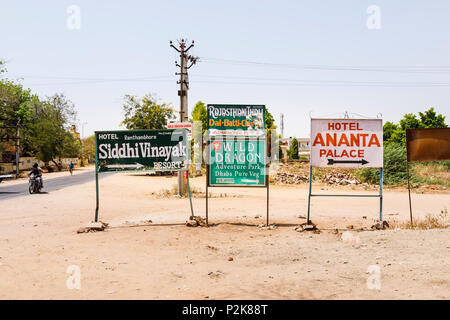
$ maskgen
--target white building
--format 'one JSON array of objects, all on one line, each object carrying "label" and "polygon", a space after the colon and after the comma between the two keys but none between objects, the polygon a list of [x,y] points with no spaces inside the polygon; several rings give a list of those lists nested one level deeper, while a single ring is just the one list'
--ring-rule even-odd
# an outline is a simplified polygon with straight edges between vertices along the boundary
[{"label": "white building", "polygon": [[[296,138],[298,142],[299,156],[309,156],[310,152],[310,138]],[[279,140],[279,144],[282,150],[285,157],[287,157],[287,150],[290,149],[292,140],[293,140],[293,136],[288,138],[283,138]]]}]

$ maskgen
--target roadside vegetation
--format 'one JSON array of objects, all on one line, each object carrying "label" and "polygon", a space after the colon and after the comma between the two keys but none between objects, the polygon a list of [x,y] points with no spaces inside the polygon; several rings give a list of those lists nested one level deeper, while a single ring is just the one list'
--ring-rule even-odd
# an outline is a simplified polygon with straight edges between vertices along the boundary
[{"label": "roadside vegetation", "polygon": [[[58,93],[43,98],[34,93],[29,89],[24,88],[20,82],[13,80],[9,80],[4,74],[0,81],[0,125],[10,125],[10,119],[20,120],[20,154],[23,156],[35,156],[46,163],[52,162],[56,167],[58,159],[67,157],[69,158],[81,156],[81,141],[73,136],[70,132],[70,126],[76,122],[77,117],[74,104],[62,93]],[[2,154],[6,155],[14,151],[14,141],[4,141],[0,143],[0,162],[2,162]],[[7,134],[11,136],[15,135],[11,128],[5,128],[0,133]],[[0,61],[0,73],[6,74],[6,70]]]},{"label": "roadside vegetation", "polygon": [[[405,186],[407,183],[406,156],[406,129],[429,128],[444,128],[448,127],[445,121],[445,116],[437,113],[434,108],[430,108],[417,116],[413,114],[407,114],[400,120],[399,124],[388,122],[385,123],[383,129],[384,153],[384,164],[383,177],[384,185],[391,186]],[[450,188],[450,161],[437,161],[433,162],[414,162],[409,164],[409,168],[411,187],[416,188],[426,185],[435,185]],[[314,182],[320,181],[324,182],[329,174],[334,175],[345,176],[347,181],[357,179],[358,183],[373,185],[379,185],[379,180],[380,170],[375,168],[350,169],[340,168],[333,168],[333,170],[325,168],[314,168],[313,173]],[[309,173],[309,159],[303,159],[298,157],[298,141],[294,138],[287,153],[289,160],[284,166],[281,166],[281,171],[289,174],[299,176],[293,178],[298,183],[303,183],[308,181]]]},{"label": "roadside vegetation", "polygon": [[[445,121],[445,116],[436,113],[433,107],[423,112],[419,112],[419,116],[412,114],[405,114],[398,124],[390,122],[385,123],[383,129],[384,153],[384,184],[393,186],[406,184],[407,180],[406,161],[407,157],[406,152],[406,138],[405,133],[407,129],[432,128],[447,128]],[[423,184],[428,184],[441,185],[446,187],[450,187],[450,161],[440,161],[436,162],[420,162],[410,163],[410,179],[413,189]],[[372,184],[378,184],[379,180],[379,169],[365,168],[357,171],[356,175],[360,181]]]},{"label": "roadside vegetation", "polygon": [[409,221],[407,222],[391,222],[390,228],[396,229],[394,228],[406,229],[413,229],[417,230],[418,229],[422,230],[437,229],[446,229],[450,227],[450,217],[448,214],[447,208],[445,208],[438,214],[428,214],[425,218],[421,219],[414,219],[412,226]]}]

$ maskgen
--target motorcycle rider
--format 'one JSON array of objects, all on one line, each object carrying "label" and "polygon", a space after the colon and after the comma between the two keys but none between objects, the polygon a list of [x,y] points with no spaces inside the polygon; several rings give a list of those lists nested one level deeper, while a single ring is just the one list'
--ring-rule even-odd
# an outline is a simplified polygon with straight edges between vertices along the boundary
[{"label": "motorcycle rider", "polygon": [[33,169],[31,171],[28,175],[29,177],[32,174],[34,174],[35,178],[40,177],[41,177],[40,182],[41,180],[41,186],[43,189],[43,181],[42,174],[43,170],[39,167],[38,163],[34,163],[33,165]]}]

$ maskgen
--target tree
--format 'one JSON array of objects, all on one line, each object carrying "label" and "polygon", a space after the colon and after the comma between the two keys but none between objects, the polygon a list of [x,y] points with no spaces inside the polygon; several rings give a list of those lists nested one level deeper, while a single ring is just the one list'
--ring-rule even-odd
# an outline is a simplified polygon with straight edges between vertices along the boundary
[{"label": "tree", "polygon": [[[7,119],[16,119],[20,120],[22,128],[21,133],[21,140],[20,145],[23,153],[27,154],[33,152],[28,143],[32,135],[30,135],[29,127],[32,119],[34,106],[41,103],[36,95],[32,94],[30,90],[25,90],[22,85],[6,79],[0,80],[0,118]],[[14,142],[0,142],[0,149],[6,149],[8,145],[14,144]],[[14,129],[4,129],[11,135],[15,135]]]},{"label": "tree", "polygon": [[92,135],[88,137],[83,139],[82,141],[83,149],[83,154],[87,156],[89,161],[95,158],[95,137],[96,136]]},{"label": "tree", "polygon": [[23,123],[30,119],[32,115],[31,106],[32,105],[39,102],[37,95],[33,95],[29,89],[25,90],[22,85],[8,80],[2,80],[0,83],[0,117],[5,118],[10,118],[21,119]]},{"label": "tree", "polygon": [[266,109],[265,116],[265,125],[267,130],[274,129],[276,129],[274,117],[272,115],[268,110],[269,109]]},{"label": "tree", "polygon": [[56,94],[48,98],[40,105],[36,108],[33,122],[29,128],[31,138],[29,143],[41,161],[48,162],[52,161],[56,165],[55,159],[63,157],[76,157],[80,155],[81,151],[81,144],[79,140],[72,136],[68,129],[71,123],[76,122],[76,113],[73,103],[62,94]]},{"label": "tree", "polygon": [[419,118],[414,114],[410,113],[403,116],[398,125],[388,122],[384,125],[383,130],[383,137],[384,141],[388,144],[393,143],[404,145],[406,145],[406,129],[433,128],[445,128],[448,126],[445,122],[445,116],[438,114],[434,111],[434,108],[431,108],[423,113],[419,111]]},{"label": "tree", "polygon": [[391,137],[393,133],[400,127],[392,122],[389,121],[385,123],[383,127],[383,141],[387,142],[386,141],[390,140]]},{"label": "tree", "polygon": [[201,121],[202,123],[202,135],[203,135],[207,128],[207,109],[205,105],[202,101],[198,101],[194,107],[194,108],[191,113],[191,117],[193,117],[189,120],[193,122],[196,121]]},{"label": "tree", "polygon": [[[56,164],[54,160],[59,157],[75,157],[79,155],[81,147],[80,141],[72,136],[68,130],[70,125],[76,121],[76,113],[74,104],[62,94],[57,94],[42,100],[29,89],[24,89],[22,84],[2,78],[0,81],[0,118],[13,119],[19,119],[21,125],[20,136],[20,146],[22,155],[36,156],[40,159],[46,162],[52,161]],[[0,143],[0,150],[5,148],[5,143]],[[0,69],[4,66],[0,62]],[[8,142],[9,146],[15,142]]]},{"label": "tree", "polygon": [[4,62],[0,60],[0,74],[6,72],[6,70]]},{"label": "tree", "polygon": [[265,116],[265,123],[267,135],[268,147],[268,151],[267,153],[269,157],[271,157],[272,145],[271,147],[272,139],[272,130],[274,130],[277,128],[275,124],[275,121],[272,115],[268,110],[266,107]]},{"label": "tree", "polygon": [[298,150],[298,140],[295,138],[293,138],[291,142],[291,145],[288,151],[289,158],[292,159],[299,159]]},{"label": "tree", "polygon": [[139,129],[162,129],[166,128],[168,121],[174,118],[174,111],[170,104],[158,102],[157,99],[150,94],[146,94],[142,99],[132,95],[125,95],[123,107],[125,114],[125,119],[120,123],[130,130]]},{"label": "tree", "polygon": [[430,109],[424,112],[425,113],[419,112],[420,120],[421,123],[424,128],[446,128],[448,127],[446,123],[445,124],[445,119],[446,117],[440,114],[437,114],[434,110],[434,108],[430,108]]}]

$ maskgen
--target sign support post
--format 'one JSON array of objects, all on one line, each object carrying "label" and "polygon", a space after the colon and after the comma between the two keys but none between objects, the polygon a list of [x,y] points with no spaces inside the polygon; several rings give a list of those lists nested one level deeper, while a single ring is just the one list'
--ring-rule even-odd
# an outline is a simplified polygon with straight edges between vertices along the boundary
[{"label": "sign support post", "polygon": [[380,222],[383,221],[382,213],[383,195],[383,168],[380,168],[380,177],[379,188],[380,206]]},{"label": "sign support post", "polygon": [[[270,184],[268,180],[267,182],[267,188],[266,186],[267,192],[266,197],[267,201],[266,206],[266,225],[269,226],[269,184]],[[267,174],[267,178],[269,178],[268,173]]]},{"label": "sign support post", "polygon": [[191,216],[194,217],[193,207],[192,202],[190,186],[189,179],[189,172],[187,171],[186,170],[187,174],[187,183],[189,199],[190,202]]},{"label": "sign support post", "polygon": [[[211,170],[211,164],[209,163],[207,164],[206,179],[206,196],[205,194],[206,202],[206,225],[208,225],[209,207],[209,187],[229,187],[260,188],[266,188],[266,221],[267,227],[269,224],[269,200],[270,196],[269,189],[269,171],[268,154],[268,142],[267,137],[263,146],[265,146],[264,155],[265,159],[264,170],[264,185],[238,185],[229,184],[225,183],[224,185],[217,184],[211,184],[210,178]],[[211,145],[214,140],[208,136],[207,145],[208,158],[208,162],[211,162]],[[241,141],[247,142],[253,140],[237,140],[243,142]],[[232,137],[235,139],[238,137]]]},{"label": "sign support post", "polygon": [[383,187],[383,168],[380,168],[379,192],[379,194],[377,195],[362,195],[340,194],[312,194],[312,179],[313,177],[312,172],[312,168],[310,165],[309,184],[308,204],[307,219],[307,224],[310,224],[310,201],[311,197],[366,197],[373,198],[375,197],[380,199],[379,206],[379,220],[382,221],[382,211],[383,195],[382,191]]},{"label": "sign support post", "polygon": [[266,196],[267,203],[266,204],[266,222],[267,228],[269,225],[269,196],[270,174],[270,166],[268,154],[269,148],[269,141],[267,135],[266,136],[266,156],[265,160],[266,164],[265,166],[266,184],[267,193]]},{"label": "sign support post", "polygon": [[206,225],[208,225],[208,191],[209,193],[208,188],[208,183],[207,181],[206,188]]},{"label": "sign support post", "polygon": [[311,198],[312,184],[312,167],[310,164],[309,177],[309,185],[308,202],[307,220],[307,223],[309,226],[310,222],[310,202]]},{"label": "sign support post", "polygon": [[411,195],[410,182],[409,165],[408,161],[407,159],[406,164],[407,177],[408,185],[408,190],[409,204],[410,214],[410,218],[411,228],[413,225],[413,217],[412,212]]},{"label": "sign support post", "polygon": [[[99,201],[99,192],[98,173],[98,157],[96,154],[95,159],[95,172],[96,190],[96,201],[95,218],[95,222],[98,222]],[[98,146],[97,134],[96,136],[95,134],[95,150],[97,150]]]}]

